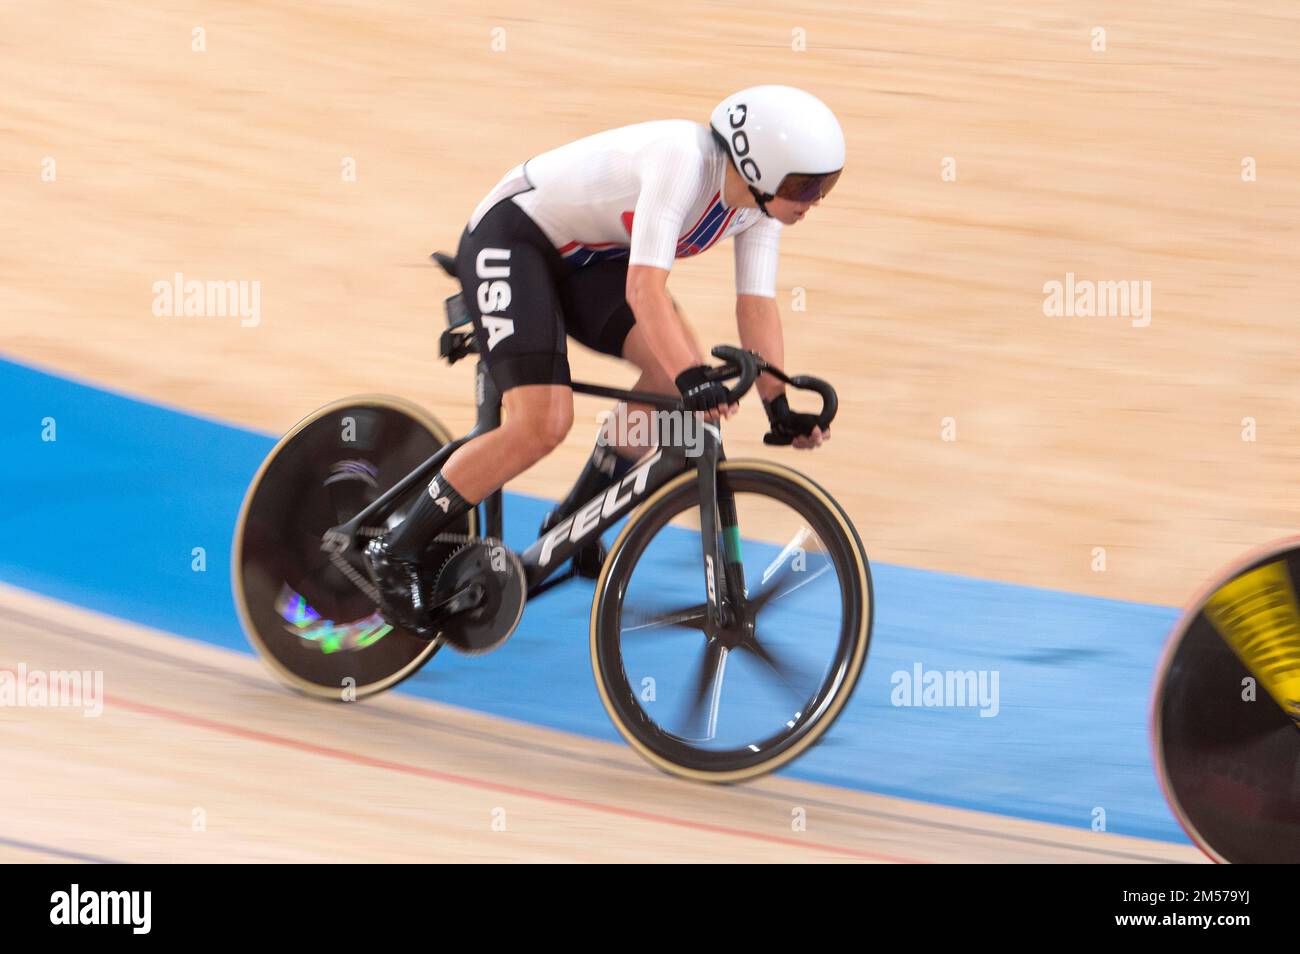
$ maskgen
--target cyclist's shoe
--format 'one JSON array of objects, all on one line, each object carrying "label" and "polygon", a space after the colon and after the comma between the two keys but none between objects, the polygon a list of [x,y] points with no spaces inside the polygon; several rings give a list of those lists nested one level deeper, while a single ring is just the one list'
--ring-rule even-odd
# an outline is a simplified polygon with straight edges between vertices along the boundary
[{"label": "cyclist's shoe", "polygon": [[[608,551],[602,539],[598,536],[592,540],[582,544],[575,551],[572,559],[577,575],[589,579],[596,579],[599,575]],[[543,521],[539,530],[539,538],[544,536],[554,527],[569,515],[557,509],[549,513]]]},{"label": "cyclist's shoe", "polygon": [[438,633],[429,620],[428,605],[418,563],[400,559],[390,553],[383,538],[376,538],[370,542],[365,551],[365,563],[378,592],[380,608],[387,621],[422,638],[433,639]]}]

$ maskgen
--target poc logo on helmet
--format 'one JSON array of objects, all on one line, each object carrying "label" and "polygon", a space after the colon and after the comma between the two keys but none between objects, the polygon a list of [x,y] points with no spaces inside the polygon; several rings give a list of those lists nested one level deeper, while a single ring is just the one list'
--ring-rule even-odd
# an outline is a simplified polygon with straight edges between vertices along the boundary
[{"label": "poc logo on helmet", "polygon": [[749,139],[743,127],[747,119],[747,104],[739,103],[731,106],[728,111],[728,124],[732,130],[731,139],[731,147],[739,169],[750,183],[756,183],[761,177],[761,172],[755,161],[748,156],[750,149]]}]

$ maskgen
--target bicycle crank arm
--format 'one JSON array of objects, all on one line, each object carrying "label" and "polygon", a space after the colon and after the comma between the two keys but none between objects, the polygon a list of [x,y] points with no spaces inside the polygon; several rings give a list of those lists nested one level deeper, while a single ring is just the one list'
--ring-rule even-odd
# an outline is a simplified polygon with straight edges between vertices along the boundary
[{"label": "bicycle crank arm", "polygon": [[485,587],[480,582],[472,582],[440,603],[434,605],[429,608],[430,619],[440,622],[458,613],[476,608],[482,604],[485,594]]}]

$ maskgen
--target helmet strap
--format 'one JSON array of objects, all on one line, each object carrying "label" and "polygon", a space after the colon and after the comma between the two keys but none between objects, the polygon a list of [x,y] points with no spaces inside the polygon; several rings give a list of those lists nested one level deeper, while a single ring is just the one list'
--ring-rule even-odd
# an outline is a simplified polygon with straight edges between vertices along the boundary
[{"label": "helmet strap", "polygon": [[772,217],[767,208],[767,202],[774,196],[767,196],[755,187],[751,185],[748,187],[750,192],[764,216],[768,217]]}]

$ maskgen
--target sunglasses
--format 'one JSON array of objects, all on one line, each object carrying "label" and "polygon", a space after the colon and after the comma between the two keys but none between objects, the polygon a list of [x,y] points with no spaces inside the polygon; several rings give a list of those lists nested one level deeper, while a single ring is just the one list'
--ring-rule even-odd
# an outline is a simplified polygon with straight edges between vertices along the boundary
[{"label": "sunglasses", "polygon": [[777,197],[798,202],[812,202],[824,197],[830,192],[840,177],[842,169],[829,173],[819,174],[789,173],[782,180],[775,193]]}]

